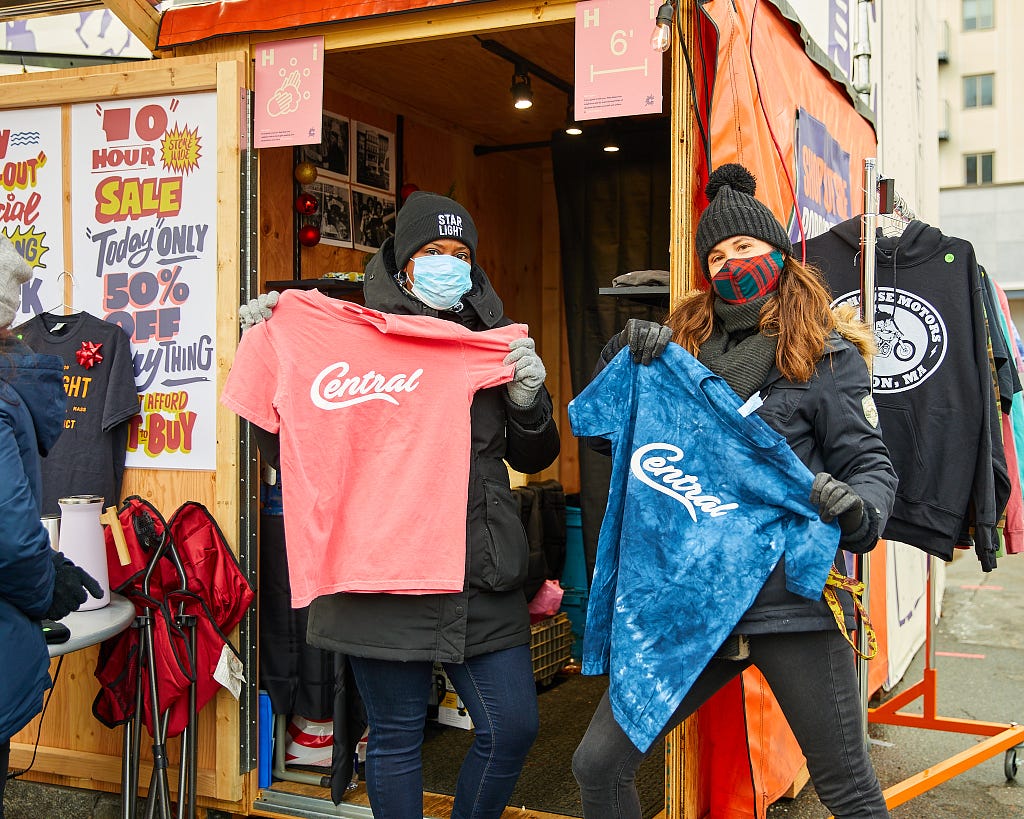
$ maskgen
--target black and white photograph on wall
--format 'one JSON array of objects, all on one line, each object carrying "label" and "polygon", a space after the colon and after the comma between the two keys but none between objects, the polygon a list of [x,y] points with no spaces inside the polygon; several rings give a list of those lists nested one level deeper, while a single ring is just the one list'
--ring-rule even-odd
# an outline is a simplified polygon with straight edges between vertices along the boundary
[{"label": "black and white photograph on wall", "polygon": [[321,244],[352,248],[352,226],[350,196],[350,188],[346,185],[340,185],[324,179],[305,186],[305,190],[317,198],[319,204],[318,213],[320,217]]},{"label": "black and white photograph on wall", "polygon": [[342,181],[348,181],[350,174],[350,123],[348,119],[332,112],[323,111],[321,138],[320,144],[301,146],[300,161],[307,161],[316,165],[319,170]]},{"label": "black and white photograph on wall", "polygon": [[352,188],[352,210],[355,248],[370,252],[378,250],[387,238],[394,235],[394,227],[396,208],[394,197],[375,191]]},{"label": "black and white photograph on wall", "polygon": [[393,193],[395,189],[394,166],[394,134],[360,122],[353,122],[355,137],[353,141],[353,183]]}]

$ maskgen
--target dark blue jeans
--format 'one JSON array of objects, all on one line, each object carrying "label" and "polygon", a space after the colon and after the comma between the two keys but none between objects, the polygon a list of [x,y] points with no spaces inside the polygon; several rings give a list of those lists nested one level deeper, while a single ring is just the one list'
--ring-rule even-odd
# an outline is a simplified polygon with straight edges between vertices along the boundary
[{"label": "dark blue jeans", "polygon": [[[860,700],[853,652],[836,628],[828,631],[750,635],[750,657],[747,661],[712,660],[693,685],[663,731],[662,736],[691,714],[723,685],[749,665],[755,665],[766,678],[806,758],[809,774],[821,801],[837,819],[885,819],[889,814],[867,750],[861,722]],[[573,770],[581,790],[584,818],[589,819],[640,819],[641,808],[634,781],[635,773],[645,755],[634,746],[613,717],[606,692],[573,758]],[[747,760],[737,760],[736,764],[746,766]]]},{"label": "dark blue jeans", "polygon": [[[462,664],[444,663],[444,668],[473,719],[475,739],[460,769],[451,819],[498,819],[506,806],[538,729],[536,691],[529,645],[522,646],[469,658]],[[433,683],[432,663],[428,661],[401,662],[348,657],[367,712],[369,731],[365,772],[368,797],[375,816],[384,819],[419,819],[423,816],[421,751],[430,688]]]},{"label": "dark blue jeans", "polygon": [[0,744],[0,819],[3,819],[4,815],[3,801],[8,772],[10,749],[10,740]]}]

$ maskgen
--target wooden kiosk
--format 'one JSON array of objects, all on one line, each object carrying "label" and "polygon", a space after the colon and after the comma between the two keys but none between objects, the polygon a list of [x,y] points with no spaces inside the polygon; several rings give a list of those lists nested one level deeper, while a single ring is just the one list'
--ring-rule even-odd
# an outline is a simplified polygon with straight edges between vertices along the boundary
[{"label": "wooden kiosk", "polygon": [[[216,303],[216,390],[220,394],[238,339],[237,307],[241,300],[268,289],[308,285],[330,273],[361,273],[368,253],[324,241],[307,248],[298,242],[294,172],[299,156],[292,147],[249,149],[254,62],[260,44],[322,35],[325,51],[324,110],[396,137],[396,199],[403,184],[453,195],[473,213],[483,238],[478,256],[511,316],[529,325],[547,368],[563,439],[562,457],[538,479],[557,478],[569,492],[579,488],[579,467],[565,409],[574,392],[569,378],[557,205],[547,140],[565,124],[567,96],[557,82],[533,80],[534,108],[528,116],[511,108],[509,53],[525,57],[555,78],[572,82],[575,3],[567,0],[456,2],[430,7],[416,0],[395,0],[382,9],[371,3],[288,3],[288,16],[275,18],[271,3],[216,4],[166,13],[158,38],[154,11],[143,2],[107,2],[154,50],[154,60],[129,66],[112,66],[1,78],[0,111],[43,108],[62,111],[64,142],[72,142],[71,108],[86,103],[212,93],[216,111],[216,144],[204,144],[204,161],[215,161],[216,253],[211,267]],[[212,511],[253,580],[257,457],[236,416],[217,405],[213,466],[202,470],[129,468],[123,494],[139,494],[168,512],[186,500],[198,500]],[[257,643],[252,612],[233,638],[245,661],[246,685],[238,702],[223,690],[200,714],[199,793],[201,806],[235,815],[367,816],[356,798],[351,812],[281,813],[257,805],[256,748]],[[32,777],[39,781],[114,792],[120,788],[121,732],[104,729],[89,712],[96,689],[94,648],[68,657],[42,725],[41,739]],[[677,36],[665,64],[664,110],[670,126],[671,176],[669,180],[670,290],[673,297],[688,289],[697,198],[691,189],[700,151],[690,101],[690,82]],[[668,817],[705,815],[708,799],[700,793],[697,724],[692,720],[667,741],[665,811]],[[80,230],[72,204],[74,186],[93,184],[90,177],[64,157],[64,270],[73,271],[72,236]],[[27,766],[39,725],[37,719],[13,740],[12,766]],[[678,0],[676,10],[684,37],[691,37],[696,16],[692,0]],[[330,278],[317,284],[335,295],[357,295],[358,288]],[[451,800],[427,798],[430,815],[446,816]],[[68,302],[74,304],[73,284],[65,282]],[[145,758],[140,781],[150,781]],[[511,809],[506,815],[537,815]]]}]

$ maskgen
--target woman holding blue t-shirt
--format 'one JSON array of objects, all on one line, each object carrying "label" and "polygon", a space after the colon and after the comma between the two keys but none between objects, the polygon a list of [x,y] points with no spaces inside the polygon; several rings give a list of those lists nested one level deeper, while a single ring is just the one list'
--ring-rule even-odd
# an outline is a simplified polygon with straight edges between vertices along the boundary
[{"label": "woman holding blue t-shirt", "polygon": [[[873,548],[892,508],[897,480],[879,431],[864,357],[874,350],[870,330],[849,315],[832,312],[827,289],[816,272],[796,260],[786,231],[768,208],[754,197],[756,181],[744,167],[732,163],[714,171],[706,188],[709,204],[697,225],[696,248],[709,288],[687,295],[667,318],[667,326],[633,320],[603,348],[601,368],[628,344],[635,362],[648,365],[674,340],[722,379],[780,435],[814,476],[810,498],[823,521],[839,521],[840,549],[860,554]],[[856,627],[851,593],[836,587],[827,589],[843,607],[835,616],[824,596],[813,601],[787,590],[784,561],[780,561],[725,643],[700,674],[663,730],[662,736],[693,713],[725,683],[753,664],[767,679],[803,751],[817,795],[837,819],[876,819],[889,815],[866,748],[854,656],[847,633]],[[606,693],[572,761],[587,819],[642,816],[633,777],[644,756],[616,721]],[[837,553],[837,570],[845,565]]]}]

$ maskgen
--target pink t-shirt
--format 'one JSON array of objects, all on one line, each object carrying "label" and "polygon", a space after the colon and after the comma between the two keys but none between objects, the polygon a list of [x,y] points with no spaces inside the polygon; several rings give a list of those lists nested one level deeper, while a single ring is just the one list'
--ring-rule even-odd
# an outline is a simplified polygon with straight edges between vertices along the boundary
[{"label": "pink t-shirt", "polygon": [[293,607],[307,606],[316,596],[337,592],[450,593],[463,590],[465,569],[467,492],[471,454],[470,407],[475,391],[511,381],[515,365],[502,365],[511,340],[527,336],[526,325],[516,324],[477,333],[440,318],[386,314],[353,303],[331,299],[316,291],[285,291],[270,320],[252,328],[243,336],[220,400],[224,405],[265,430],[280,433],[284,520]]}]

